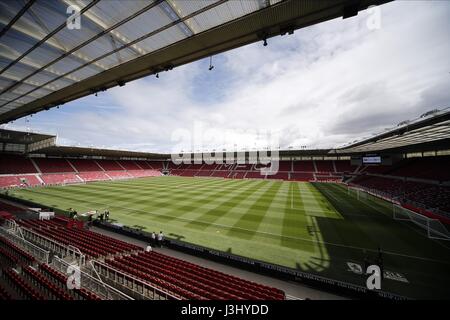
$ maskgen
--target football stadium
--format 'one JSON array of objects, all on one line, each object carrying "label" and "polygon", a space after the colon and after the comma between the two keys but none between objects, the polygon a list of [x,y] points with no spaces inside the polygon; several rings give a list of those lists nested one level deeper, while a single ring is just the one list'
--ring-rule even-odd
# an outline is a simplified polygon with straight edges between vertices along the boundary
[{"label": "football stadium", "polygon": [[[117,139],[140,136],[140,132],[110,120],[107,91],[114,90],[124,100],[137,101],[125,91],[133,82],[152,77],[154,86],[165,76],[203,60],[210,78],[196,81],[214,82],[221,55],[257,45],[258,56],[278,38],[288,43],[294,31],[310,30],[328,23],[345,24],[342,34],[369,10],[388,8],[395,3],[381,0],[301,1],[287,0],[154,0],[142,1],[96,0],[0,1],[0,242],[0,300],[247,300],[372,299],[377,300],[448,299],[450,295],[450,113],[448,96],[422,95],[441,104],[403,112],[401,122],[392,111],[387,111],[388,128],[378,127],[376,115],[363,124],[349,113],[338,114],[351,128],[345,142],[335,146],[331,136],[320,135],[325,144],[293,143],[288,133],[278,143],[255,144],[253,135],[247,147],[225,146],[185,145],[175,150],[163,140],[162,147],[122,148]],[[139,93],[160,111],[139,114],[144,126],[158,126],[165,133],[164,100],[174,99],[168,91],[157,96],[150,90]],[[93,123],[85,126],[65,108],[90,108],[95,98],[106,105]],[[365,96],[373,93],[363,90],[337,98],[353,104],[347,96],[363,96],[360,114],[376,109]],[[185,121],[182,104],[175,98],[175,107],[167,108],[170,122]],[[47,120],[61,115],[58,121],[69,121],[73,127],[55,132]],[[240,108],[225,108],[230,120],[241,126]],[[92,129],[101,144],[90,144],[83,131]],[[102,116],[119,138],[101,131]],[[441,2],[441,19],[450,18],[450,5]],[[409,83],[408,91],[428,86],[422,81]],[[443,92],[450,83],[449,74],[445,69]],[[212,124],[217,115],[201,109]],[[441,49],[448,62],[448,41]],[[181,72],[170,79],[171,85],[182,78]],[[399,104],[388,97],[382,97],[382,103]],[[311,115],[312,126],[318,126],[321,120]],[[396,4],[398,11],[409,10],[406,4]],[[283,95],[271,90],[282,105]],[[203,93],[216,99],[214,89]],[[295,99],[309,99],[294,92]],[[248,119],[260,120],[256,113]],[[63,142],[71,138],[77,145]],[[236,70],[236,78],[245,76]],[[264,82],[273,81],[265,74]]]}]

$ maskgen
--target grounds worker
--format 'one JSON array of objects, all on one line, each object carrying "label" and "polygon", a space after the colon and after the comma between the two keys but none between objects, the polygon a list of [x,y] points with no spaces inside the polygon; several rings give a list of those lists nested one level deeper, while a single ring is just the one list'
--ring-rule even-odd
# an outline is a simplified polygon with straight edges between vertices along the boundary
[{"label": "grounds worker", "polygon": [[164,239],[164,235],[162,231],[160,231],[160,233],[158,235],[158,241],[159,247],[163,247],[162,246]]},{"label": "grounds worker", "polygon": [[156,235],[154,231],[153,231],[151,235],[151,245],[154,246],[156,245]]}]

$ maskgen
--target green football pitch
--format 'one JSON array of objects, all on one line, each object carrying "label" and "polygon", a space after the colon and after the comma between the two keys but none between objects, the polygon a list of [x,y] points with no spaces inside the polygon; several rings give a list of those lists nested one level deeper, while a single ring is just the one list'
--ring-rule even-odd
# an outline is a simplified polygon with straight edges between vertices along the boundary
[{"label": "green football pitch", "polygon": [[375,198],[359,199],[343,186],[336,184],[291,182],[263,180],[230,180],[226,179],[177,177],[169,176],[65,186],[24,189],[13,191],[13,196],[58,209],[66,210],[71,207],[81,213],[93,210],[110,210],[110,218],[123,225],[141,228],[148,232],[162,230],[168,237],[300,270],[306,272],[365,286],[365,278],[355,272],[349,263],[363,265],[364,257],[375,258],[379,247],[382,251],[385,271],[389,272],[389,277],[383,281],[383,290],[409,296],[426,298],[450,296],[450,251],[450,242],[429,239],[423,230],[409,222],[402,222],[392,219],[392,204]]}]

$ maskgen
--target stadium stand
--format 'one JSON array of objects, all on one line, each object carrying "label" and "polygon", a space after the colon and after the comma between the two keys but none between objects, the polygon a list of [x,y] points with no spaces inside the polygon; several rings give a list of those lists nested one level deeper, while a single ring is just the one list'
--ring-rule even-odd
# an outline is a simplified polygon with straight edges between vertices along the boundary
[{"label": "stadium stand", "polygon": [[[34,158],[35,167],[30,159],[17,156],[2,155],[0,158],[0,188],[17,187],[30,187],[44,185],[51,185],[120,179],[145,177],[160,176],[163,165],[163,161],[155,161],[151,162],[143,161],[121,160],[120,162],[112,160],[67,159],[43,158]],[[184,175],[190,175],[186,173],[179,172]]]},{"label": "stadium stand", "polygon": [[336,172],[344,173],[345,172],[349,173],[353,172],[352,173],[356,171],[358,167],[356,166],[352,166],[350,161],[346,160],[336,160],[334,161],[333,161],[336,167]]},{"label": "stadium stand", "polygon": [[323,160],[325,161],[315,161],[317,172],[322,173],[326,172],[327,173],[331,172],[335,172],[334,166],[332,161]]},{"label": "stadium stand", "polygon": [[105,173],[113,180],[120,179],[125,179],[132,178],[132,176],[126,171],[109,171]]},{"label": "stadium stand", "polygon": [[54,185],[67,183],[79,183],[81,182],[74,173],[67,173],[65,174],[45,174],[41,176],[41,178],[47,186],[48,185]]},{"label": "stadium stand", "polygon": [[102,170],[97,163],[93,160],[74,159],[70,159],[69,162],[73,165],[71,166],[75,167],[78,172],[89,172],[102,171]]},{"label": "stadium stand", "polygon": [[420,211],[420,209],[427,209],[436,212],[441,211],[450,213],[450,186],[446,185],[441,185],[417,181],[405,180],[407,178],[397,178],[384,176],[360,175],[349,184],[379,194],[385,197],[394,199],[402,203],[407,203],[412,204],[417,208],[413,211]]},{"label": "stadium stand", "polygon": [[82,179],[87,182],[94,181],[102,181],[111,179],[106,175],[107,174],[103,171],[100,171],[96,172],[82,172],[77,175]]},{"label": "stadium stand", "polygon": [[126,170],[142,170],[135,162],[131,161],[127,161],[119,160],[121,161],[117,161],[121,167],[122,167]]},{"label": "stadium stand", "polygon": [[[399,199],[403,202],[413,204],[420,208],[449,211],[448,186],[435,185],[450,180],[450,156],[405,159],[391,166],[352,166],[348,160],[300,160],[288,161],[284,160],[279,162],[279,171],[274,175],[267,175],[261,174],[260,169],[265,166],[250,164],[182,164],[176,165],[169,161],[165,162],[161,161],[105,160],[38,158],[34,159],[35,165],[28,159],[17,156],[3,155],[0,159],[0,164],[6,164],[0,168],[0,188],[64,184],[158,176],[164,168],[168,168],[171,175],[191,177],[216,177],[234,179],[265,179],[299,181],[341,182],[345,173],[354,176],[350,181],[352,185],[378,192],[384,196]],[[24,175],[23,172],[32,172]]]},{"label": "stadium stand", "polygon": [[16,176],[0,176],[0,187],[4,188],[7,187],[13,187],[20,186],[20,181],[18,177]]},{"label": "stadium stand", "polygon": [[33,173],[37,173],[37,171],[33,164],[29,159],[22,157],[18,156],[6,155],[0,155],[0,174],[18,174]]},{"label": "stadium stand", "polygon": [[63,159],[45,158],[35,158],[34,160],[37,165],[42,173],[58,173],[75,172],[74,168],[69,164],[67,160]]},{"label": "stadium stand", "polygon": [[164,163],[163,161],[145,161],[150,167],[150,168],[158,170],[163,169]]},{"label": "stadium stand", "polygon": [[7,300],[20,300],[24,299],[41,300],[99,300],[100,298],[93,293],[83,288],[76,288],[70,291],[67,287],[67,282],[68,276],[62,274],[48,265],[44,264],[38,264],[35,258],[4,237],[0,235],[0,269],[2,269],[2,281],[0,287],[0,299]]},{"label": "stadium stand", "polygon": [[55,222],[51,221],[21,220],[20,219],[19,224],[25,227],[33,230],[43,235],[56,240],[64,244],[78,247],[82,252],[91,257],[97,258],[101,256],[105,256],[112,255],[123,252],[132,252],[141,248],[139,247],[92,232],[77,228],[69,228]]},{"label": "stadium stand", "polygon": [[293,171],[296,172],[314,172],[317,170],[315,170],[313,161],[293,161]]},{"label": "stadium stand", "polygon": [[125,169],[119,165],[120,164],[113,160],[98,160],[96,161],[104,171],[122,171]]},{"label": "stadium stand", "polygon": [[[190,263],[155,252],[141,252],[134,255],[126,256],[112,260],[106,260],[107,263],[126,272],[139,276],[145,275],[150,281],[158,279],[160,284],[166,289],[187,299],[210,299],[221,300],[225,299],[272,300],[284,300],[284,294],[281,290],[264,286]],[[181,292],[177,288],[184,288]]]}]

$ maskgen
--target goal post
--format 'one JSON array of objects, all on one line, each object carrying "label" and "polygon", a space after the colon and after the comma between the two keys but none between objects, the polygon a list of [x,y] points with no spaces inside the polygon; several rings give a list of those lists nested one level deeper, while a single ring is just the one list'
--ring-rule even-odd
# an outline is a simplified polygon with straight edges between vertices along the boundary
[{"label": "goal post", "polygon": [[368,199],[369,194],[363,190],[362,190],[358,188],[354,188],[347,186],[347,194],[350,196],[354,197],[358,200],[363,200]]},{"label": "goal post", "polygon": [[76,184],[86,184],[86,181],[82,180],[83,181],[76,180],[78,181],[75,181],[71,179],[65,179],[61,185],[64,186]]},{"label": "goal post", "polygon": [[432,239],[450,240],[450,231],[443,225],[441,221],[434,219],[428,217],[397,205],[393,203],[393,216],[394,220],[407,221],[411,221],[416,225],[426,230],[428,237]]}]

